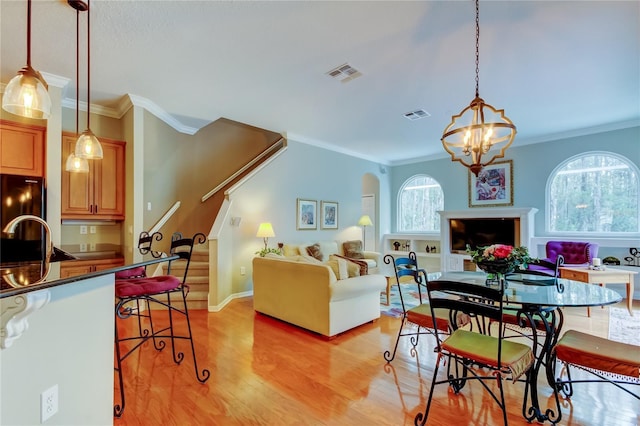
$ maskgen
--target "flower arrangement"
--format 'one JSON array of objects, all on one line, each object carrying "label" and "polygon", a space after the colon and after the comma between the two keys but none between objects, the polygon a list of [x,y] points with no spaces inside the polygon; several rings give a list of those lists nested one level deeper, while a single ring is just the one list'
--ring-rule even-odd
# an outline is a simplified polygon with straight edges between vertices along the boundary
[{"label": "flower arrangement", "polygon": [[267,249],[262,249],[258,251],[257,251],[254,253],[260,255],[260,257],[264,257],[269,253],[274,253],[280,255],[282,255],[282,249],[280,248],[265,248]]},{"label": "flower arrangement", "polygon": [[496,273],[505,274],[521,268],[525,268],[531,263],[535,263],[537,259],[530,257],[527,247],[522,246],[518,247],[514,247],[509,245],[499,244],[496,244],[484,247],[478,247],[473,251],[469,245],[466,246],[466,251],[471,257],[473,262],[481,269],[489,273]]}]

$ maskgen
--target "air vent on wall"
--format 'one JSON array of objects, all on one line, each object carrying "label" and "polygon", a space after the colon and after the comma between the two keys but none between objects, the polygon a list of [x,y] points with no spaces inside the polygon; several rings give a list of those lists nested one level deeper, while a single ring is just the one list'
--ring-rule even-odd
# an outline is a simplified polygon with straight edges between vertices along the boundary
[{"label": "air vent on wall", "polygon": [[337,79],[344,83],[352,80],[362,75],[362,73],[350,65],[346,63],[326,73],[328,75],[333,78]]},{"label": "air vent on wall", "polygon": [[429,117],[430,115],[429,113],[424,110],[420,109],[414,111],[408,112],[404,114],[404,117],[410,120],[417,120],[425,117]]}]

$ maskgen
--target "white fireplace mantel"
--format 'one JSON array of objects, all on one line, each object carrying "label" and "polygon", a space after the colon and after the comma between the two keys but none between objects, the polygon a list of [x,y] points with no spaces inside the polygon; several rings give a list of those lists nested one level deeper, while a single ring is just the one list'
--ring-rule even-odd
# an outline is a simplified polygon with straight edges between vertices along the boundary
[{"label": "white fireplace mantel", "polygon": [[464,260],[471,258],[467,255],[459,254],[451,252],[450,231],[450,219],[463,218],[519,218],[520,228],[520,244],[529,247],[534,234],[534,217],[538,209],[534,208],[493,208],[489,209],[481,209],[453,211],[439,211],[441,219],[441,272],[464,270]]}]

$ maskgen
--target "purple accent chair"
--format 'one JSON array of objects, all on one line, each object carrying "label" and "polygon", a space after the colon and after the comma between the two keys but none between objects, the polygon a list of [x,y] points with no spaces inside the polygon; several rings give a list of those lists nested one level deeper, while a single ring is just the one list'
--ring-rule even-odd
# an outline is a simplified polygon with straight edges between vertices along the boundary
[{"label": "purple accent chair", "polygon": [[557,241],[549,241],[546,245],[546,258],[542,258],[539,263],[529,264],[528,269],[552,276],[559,276],[558,269],[561,265],[569,267],[576,266],[587,266],[591,264],[593,257],[597,257],[598,249],[598,244],[585,242]]},{"label": "purple accent chair", "polygon": [[564,258],[564,266],[587,266],[591,264],[593,257],[597,257],[599,248],[598,244],[585,242],[557,241],[549,241],[546,245],[546,260],[555,263],[557,256],[561,254]]}]

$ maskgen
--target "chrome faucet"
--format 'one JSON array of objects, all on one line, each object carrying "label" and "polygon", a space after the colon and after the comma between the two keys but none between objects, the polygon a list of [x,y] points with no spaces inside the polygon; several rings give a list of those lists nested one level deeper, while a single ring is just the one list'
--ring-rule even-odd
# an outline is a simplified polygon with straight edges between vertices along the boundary
[{"label": "chrome faucet", "polygon": [[2,231],[8,235],[14,235],[17,225],[22,222],[26,220],[32,220],[37,222],[43,225],[45,229],[46,245],[46,254],[45,261],[48,263],[50,260],[53,251],[53,247],[51,239],[51,230],[48,224],[41,218],[37,216],[33,215],[22,215],[13,219],[7,224]]}]

